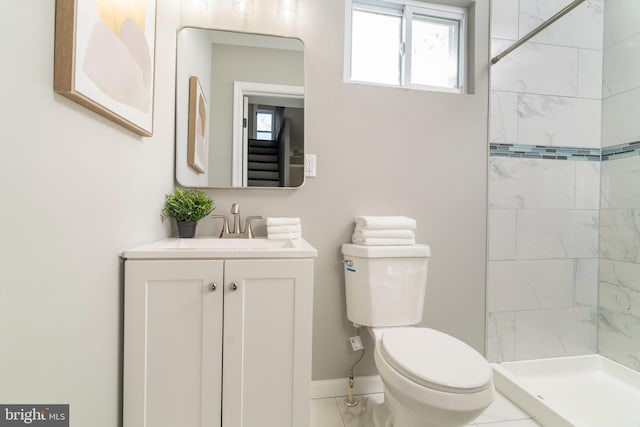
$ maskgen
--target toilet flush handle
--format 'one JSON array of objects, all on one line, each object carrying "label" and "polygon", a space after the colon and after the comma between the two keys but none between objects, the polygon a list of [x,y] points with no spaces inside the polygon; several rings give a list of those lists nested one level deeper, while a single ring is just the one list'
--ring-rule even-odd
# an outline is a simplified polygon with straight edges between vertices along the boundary
[{"label": "toilet flush handle", "polygon": [[344,259],[343,262],[345,266],[345,270],[348,272],[355,273],[356,271],[356,269],[354,267],[354,263],[352,260],[348,259]]}]

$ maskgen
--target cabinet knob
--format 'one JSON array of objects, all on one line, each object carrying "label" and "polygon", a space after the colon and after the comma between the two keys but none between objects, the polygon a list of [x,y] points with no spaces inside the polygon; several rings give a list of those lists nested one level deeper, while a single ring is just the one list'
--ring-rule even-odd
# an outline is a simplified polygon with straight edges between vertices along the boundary
[{"label": "cabinet knob", "polygon": [[238,289],[238,286],[236,282],[232,282],[230,286],[231,290],[235,291],[236,290]]},{"label": "cabinet knob", "polygon": [[211,281],[208,285],[209,290],[211,291],[215,291],[217,288],[217,287],[216,283],[212,282]]}]

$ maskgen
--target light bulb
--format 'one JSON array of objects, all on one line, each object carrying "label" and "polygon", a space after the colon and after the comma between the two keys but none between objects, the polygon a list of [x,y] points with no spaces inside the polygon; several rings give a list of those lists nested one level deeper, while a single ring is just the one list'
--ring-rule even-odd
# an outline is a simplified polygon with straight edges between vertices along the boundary
[{"label": "light bulb", "polygon": [[278,0],[278,15],[283,18],[287,19],[291,19],[293,20],[297,18],[298,10],[298,0]]},{"label": "light bulb", "polygon": [[253,4],[253,0],[234,0],[233,5],[233,13],[239,16],[245,17],[253,15],[254,11]]},{"label": "light bulb", "polygon": [[182,0],[182,8],[192,12],[203,12],[207,10],[208,10],[208,0]]}]

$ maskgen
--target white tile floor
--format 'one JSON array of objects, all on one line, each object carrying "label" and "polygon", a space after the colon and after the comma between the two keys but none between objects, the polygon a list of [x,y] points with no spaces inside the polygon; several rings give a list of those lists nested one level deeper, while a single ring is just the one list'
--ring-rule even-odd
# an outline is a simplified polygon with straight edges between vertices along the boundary
[{"label": "white tile floor", "polygon": [[[361,400],[355,408],[346,408],[344,404],[344,397],[313,399],[311,403],[311,427],[373,427],[371,416],[371,403],[381,403],[384,397],[382,393],[355,397]],[[498,392],[495,401],[484,413],[469,426],[486,427],[540,427],[537,423],[527,414]]]}]

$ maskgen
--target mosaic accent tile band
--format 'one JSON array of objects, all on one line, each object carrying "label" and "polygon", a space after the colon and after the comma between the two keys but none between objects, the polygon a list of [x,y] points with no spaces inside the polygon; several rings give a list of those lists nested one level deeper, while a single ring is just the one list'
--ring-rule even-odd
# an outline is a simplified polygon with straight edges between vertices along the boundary
[{"label": "mosaic accent tile band", "polygon": [[640,156],[640,141],[635,141],[637,142],[632,142],[609,147],[603,148],[601,153],[602,161],[610,160],[635,156]]},{"label": "mosaic accent tile band", "polygon": [[601,150],[597,148],[563,147],[559,147],[538,145],[523,145],[509,144],[491,143],[489,154],[491,156],[539,159],[567,160],[580,161],[601,161]]},{"label": "mosaic accent tile band", "polygon": [[537,145],[523,145],[494,143],[490,143],[490,148],[489,155],[499,157],[525,158],[538,159],[566,160],[581,161],[604,161],[636,156],[640,156],[640,141],[636,141],[600,149],[596,148],[564,147],[560,147]]}]

